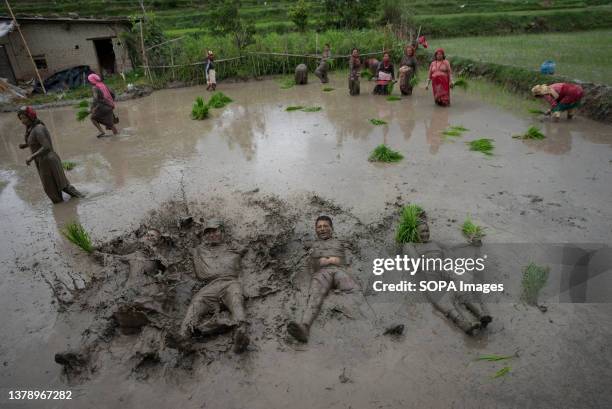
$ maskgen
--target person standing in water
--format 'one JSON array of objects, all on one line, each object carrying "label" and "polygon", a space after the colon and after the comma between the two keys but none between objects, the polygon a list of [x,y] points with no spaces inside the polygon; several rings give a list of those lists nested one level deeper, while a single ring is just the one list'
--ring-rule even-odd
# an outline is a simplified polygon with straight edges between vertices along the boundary
[{"label": "person standing in water", "polygon": [[357,48],[353,48],[351,55],[349,58],[349,91],[351,96],[360,95],[360,76],[361,62],[358,49]]},{"label": "person standing in water", "polygon": [[430,65],[428,79],[426,86],[427,90],[432,83],[433,87],[433,94],[436,105],[445,106],[450,105],[450,90],[453,86],[452,77],[452,72],[450,62],[445,58],[445,54],[443,48],[439,48],[435,51],[434,60]]},{"label": "person standing in water", "polygon": [[214,66],[214,53],[209,50],[207,54],[207,59],[206,63],[205,70],[207,85],[207,91],[216,91],[216,72]]},{"label": "person standing in water", "polygon": [[91,109],[91,121],[98,130],[99,131],[98,138],[105,136],[105,133],[100,125],[104,125],[107,129],[112,131],[114,136],[118,134],[115,124],[118,120],[114,114],[115,104],[114,100],[115,96],[112,90],[105,85],[97,74],[93,73],[88,76],[88,80],[92,85],[93,99]]},{"label": "person standing in water", "polygon": [[79,198],[85,197],[75,187],[71,185],[65,175],[60,158],[54,150],[50,135],[44,123],[37,118],[37,113],[31,106],[19,108],[18,117],[26,128],[25,138],[25,142],[19,145],[20,149],[30,148],[31,154],[26,160],[26,164],[29,166],[31,162],[35,162],[44,191],[54,204],[63,202],[62,192],[65,192],[71,196]]},{"label": "person standing in water", "polygon": [[411,95],[413,90],[412,81],[413,77],[416,75],[417,65],[417,61],[415,55],[415,48],[411,45],[407,45],[405,48],[405,52],[402,58],[400,63],[399,74],[399,80],[400,90],[402,95]]}]

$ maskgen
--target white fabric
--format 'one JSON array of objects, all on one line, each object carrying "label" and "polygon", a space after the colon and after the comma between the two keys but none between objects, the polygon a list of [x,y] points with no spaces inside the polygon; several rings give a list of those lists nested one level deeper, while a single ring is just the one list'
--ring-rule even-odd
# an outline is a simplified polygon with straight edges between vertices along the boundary
[{"label": "white fabric", "polygon": [[216,73],[214,69],[210,69],[208,72],[208,84],[216,84]]},{"label": "white fabric", "polygon": [[0,38],[4,37],[6,35],[12,31],[14,27],[14,25],[13,21],[0,21]]},{"label": "white fabric", "polygon": [[392,78],[391,74],[380,71],[378,75],[378,80],[385,81],[390,81]]}]

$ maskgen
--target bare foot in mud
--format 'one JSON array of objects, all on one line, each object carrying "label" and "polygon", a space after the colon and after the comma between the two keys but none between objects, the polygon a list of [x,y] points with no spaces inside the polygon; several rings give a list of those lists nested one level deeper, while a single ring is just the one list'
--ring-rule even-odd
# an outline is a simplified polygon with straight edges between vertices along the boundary
[{"label": "bare foot in mud", "polygon": [[304,343],[308,343],[309,333],[309,327],[305,324],[299,324],[295,322],[290,322],[287,327],[288,333],[300,342]]},{"label": "bare foot in mud", "polygon": [[107,135],[103,132],[101,133],[100,133],[95,137],[100,138],[104,137]]},{"label": "bare foot in mud", "polygon": [[240,354],[245,352],[250,342],[245,328],[240,327],[235,330],[234,336],[234,345],[233,349],[235,353]]},{"label": "bare foot in mud", "polygon": [[472,324],[465,328],[464,329],[464,330],[466,334],[471,336],[475,336],[479,335],[481,327],[482,328],[483,328],[481,323],[479,322],[470,323]]},{"label": "bare foot in mud", "polygon": [[487,315],[480,317],[480,321],[481,327],[482,329],[486,328],[489,323],[492,322],[492,317],[488,315]]}]

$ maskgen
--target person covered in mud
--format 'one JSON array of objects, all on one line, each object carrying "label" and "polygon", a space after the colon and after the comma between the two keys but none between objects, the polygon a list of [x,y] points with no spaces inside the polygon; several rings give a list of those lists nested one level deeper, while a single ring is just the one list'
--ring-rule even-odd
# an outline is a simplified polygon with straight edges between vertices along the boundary
[{"label": "person covered in mud", "polygon": [[407,45],[405,48],[405,52],[402,58],[400,63],[399,74],[399,82],[400,90],[402,95],[411,95],[413,90],[412,81],[413,77],[416,75],[417,67],[417,62],[415,54],[415,47],[412,45]]},{"label": "person covered in mud", "polygon": [[444,51],[442,48],[438,48],[435,52],[433,60],[430,65],[427,83],[425,89],[428,89],[430,84],[432,83],[434,100],[437,105],[444,106],[450,105],[450,88],[453,87],[451,63],[446,59]]},{"label": "person covered in mud", "polygon": [[376,72],[376,85],[373,92],[376,95],[390,95],[390,88],[389,84],[393,83],[395,76],[393,63],[391,62],[390,55],[387,51],[383,55],[383,59],[378,65]]},{"label": "person covered in mud", "polygon": [[577,84],[567,83],[555,83],[550,85],[537,85],[532,88],[532,94],[537,98],[543,98],[550,104],[551,108],[546,111],[544,115],[552,115],[553,121],[559,121],[562,112],[566,112],[568,120],[572,119],[575,114],[577,109],[584,94],[583,88]]},{"label": "person covered in mud", "polygon": [[314,73],[318,77],[322,83],[329,83],[328,73],[329,69],[329,65],[328,61],[331,54],[330,45],[326,43],[323,50],[320,62]]},{"label": "person covered in mud", "polygon": [[361,62],[358,49],[353,47],[351,54],[349,58],[349,92],[351,96],[360,95],[360,78]]},{"label": "person covered in mud", "polygon": [[102,124],[115,135],[117,135],[118,131],[115,125],[118,121],[118,119],[114,113],[115,105],[115,95],[111,89],[105,85],[97,74],[93,73],[88,76],[88,80],[92,85],[93,100],[91,107],[91,122],[99,130],[98,138],[104,137],[105,133],[101,126]]},{"label": "person covered in mud", "polygon": [[303,85],[307,84],[308,78],[308,70],[307,65],[302,63],[302,64],[297,65],[295,71],[295,83],[298,85]]},{"label": "person covered in mud", "polygon": [[[204,243],[192,250],[193,261],[196,277],[205,283],[204,287],[199,290],[192,299],[180,327],[179,336],[184,340],[195,334],[202,335],[213,335],[234,326],[234,351],[239,354],[245,351],[250,341],[248,336],[246,316],[243,301],[243,293],[239,276],[241,269],[241,261],[247,249],[237,249],[224,239],[223,221],[218,220],[209,220],[204,229]],[[225,306],[231,312],[231,322],[223,322],[216,317],[221,306]],[[202,324],[201,319],[206,315],[214,315]]]},{"label": "person covered in mud", "polygon": [[32,107],[28,106],[19,109],[18,114],[18,118],[26,128],[25,137],[25,142],[19,145],[20,149],[30,148],[31,155],[25,160],[28,166],[34,161],[45,192],[49,198],[54,204],[63,202],[62,192],[65,192],[72,197],[80,198],[85,197],[75,187],[70,184],[64,172],[61,160],[56,152],[55,152],[49,132],[44,123],[38,119],[36,111]]},{"label": "person covered in mud", "polygon": [[[468,298],[466,294],[456,291],[431,292],[427,291],[426,297],[436,309],[448,318],[459,328],[469,335],[477,335],[480,330],[486,328],[492,319],[485,304],[477,300]],[[426,212],[421,212],[417,227],[420,243],[408,243],[404,245],[404,252],[413,259],[444,259],[449,256],[449,250],[438,243],[430,240],[430,232]],[[454,281],[453,272],[441,270],[432,271],[421,269],[416,276],[421,279],[428,281]],[[459,289],[459,283],[455,284]]]},{"label": "person covered in mud", "polygon": [[216,91],[216,73],[214,63],[214,54],[210,49],[207,53],[207,56],[205,68],[205,74],[207,85],[207,91]]},{"label": "person covered in mud", "polygon": [[331,289],[336,289],[343,292],[351,292],[357,289],[358,285],[346,271],[348,266],[345,246],[341,241],[333,237],[333,223],[330,217],[323,215],[318,217],[315,223],[315,229],[317,238],[312,247],[310,254],[312,269],[309,296],[301,322],[292,321],[288,324],[287,331],[297,340],[304,343],[308,342],[311,326],[319,312],[326,297]]}]

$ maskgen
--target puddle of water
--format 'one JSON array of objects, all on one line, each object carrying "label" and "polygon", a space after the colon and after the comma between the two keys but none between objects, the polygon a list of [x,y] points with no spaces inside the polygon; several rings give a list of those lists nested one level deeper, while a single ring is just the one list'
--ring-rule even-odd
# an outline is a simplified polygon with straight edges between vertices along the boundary
[{"label": "puddle of water", "polygon": [[[434,106],[429,90],[417,89],[414,96],[394,103],[369,94],[371,83],[363,82],[361,97],[349,97],[345,78],[332,77],[333,92],[323,92],[320,83],[281,91],[277,80],[221,85],[220,89],[236,101],[201,122],[188,118],[196,96],[208,95],[203,87],[159,91],[143,99],[119,103],[118,112],[124,130],[119,136],[99,139],[90,123],[77,123],[73,107],[41,111],[38,115],[47,124],[61,158],[79,163],[68,175],[73,184],[89,194],[87,198],[52,206],[43,192],[34,168],[25,166],[26,154],[16,147],[23,140],[23,127],[13,114],[0,114],[0,209],[1,231],[0,304],[4,313],[0,319],[0,364],[7,362],[0,376],[0,388],[19,385],[64,386],[52,354],[79,339],[80,330],[58,318],[48,286],[40,279],[46,272],[64,270],[83,272],[87,264],[59,234],[66,221],[79,220],[97,240],[105,240],[138,224],[145,214],[167,200],[180,198],[181,179],[189,200],[205,200],[208,196],[255,188],[284,197],[311,191],[349,207],[365,222],[375,221],[386,202],[414,202],[428,209],[434,222],[433,238],[449,242],[462,240],[456,221],[462,222],[468,214],[487,228],[487,240],[494,242],[611,242],[611,127],[582,118],[569,122],[539,124],[548,139],[526,142],[510,138],[535,123],[532,116],[490,105],[473,92],[455,91],[450,109]],[[408,335],[403,343],[390,346],[382,341],[336,359],[344,343],[338,338],[303,352],[277,351],[278,346],[262,343],[260,352],[238,368],[225,362],[170,387],[163,379],[148,383],[123,382],[127,374],[107,368],[98,380],[84,388],[80,400],[104,408],[121,404],[132,407],[201,407],[203,402],[216,407],[242,406],[248,400],[255,408],[285,405],[320,407],[398,406],[418,402],[425,406],[447,406],[477,398],[482,406],[516,406],[534,399],[550,399],[551,403],[583,402],[584,394],[601,398],[606,383],[599,370],[609,367],[611,356],[598,350],[599,343],[581,344],[585,332],[592,339],[610,339],[612,310],[606,305],[562,305],[547,315],[515,311],[512,306],[497,305],[497,316],[508,317],[503,338],[492,333],[484,344],[459,341],[462,337],[427,310],[408,317]],[[513,369],[513,382],[494,383],[466,358],[473,348],[510,352],[519,344],[531,357]],[[406,155],[402,162],[390,165],[368,163],[369,153],[382,142]],[[494,139],[494,157],[468,151],[465,141],[484,137]],[[443,139],[442,131],[453,124],[470,129],[461,138]],[[288,105],[322,106],[321,112],[285,112]],[[350,367],[354,383],[337,384],[343,366]],[[579,392],[568,391],[559,374],[576,381]],[[567,222],[568,217],[578,214],[584,218],[577,226]],[[532,205],[526,195],[538,195],[543,199],[540,205]],[[370,125],[370,118],[384,119],[388,126]],[[544,329],[549,318],[558,323],[554,330]],[[576,355],[587,364],[572,365]],[[118,393],[107,400],[111,387]],[[595,353],[602,363],[591,363]]]}]

